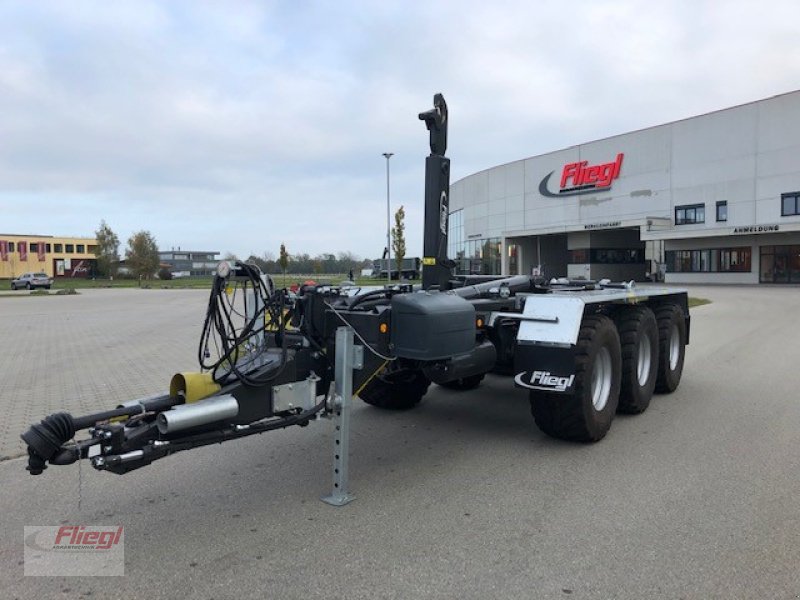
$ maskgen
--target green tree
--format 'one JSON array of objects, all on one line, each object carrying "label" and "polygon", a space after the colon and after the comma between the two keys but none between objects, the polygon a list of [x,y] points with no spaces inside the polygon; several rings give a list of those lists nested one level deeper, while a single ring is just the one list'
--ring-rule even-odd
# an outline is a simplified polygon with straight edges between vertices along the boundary
[{"label": "green tree", "polygon": [[283,284],[285,288],[286,282],[286,272],[289,260],[289,256],[286,250],[284,243],[281,243],[280,249],[279,258],[278,262],[281,267],[283,275]]},{"label": "green tree", "polygon": [[149,231],[139,231],[131,236],[128,241],[128,248],[126,251],[126,259],[127,265],[133,274],[140,278],[149,278],[153,276],[158,269],[160,263],[157,244],[155,240]]},{"label": "green tree", "polygon": [[100,226],[95,232],[97,243],[95,247],[95,255],[97,259],[97,271],[100,276],[107,277],[115,275],[119,258],[119,238],[107,224],[103,219]]},{"label": "green tree", "polygon": [[391,229],[392,237],[392,247],[394,254],[398,272],[398,278],[401,278],[402,270],[402,264],[406,254],[406,242],[404,234],[405,227],[404,222],[405,214],[403,205],[395,212],[395,227]]}]

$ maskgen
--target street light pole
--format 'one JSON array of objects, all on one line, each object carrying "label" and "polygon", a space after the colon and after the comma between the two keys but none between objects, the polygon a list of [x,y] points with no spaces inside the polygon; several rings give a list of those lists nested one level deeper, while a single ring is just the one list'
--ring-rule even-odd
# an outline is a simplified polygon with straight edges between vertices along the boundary
[{"label": "street light pole", "polygon": [[390,204],[390,172],[389,159],[394,155],[390,151],[382,154],[386,159],[386,184],[387,206],[387,275],[388,283],[390,286],[392,281],[391,274],[391,227]]}]

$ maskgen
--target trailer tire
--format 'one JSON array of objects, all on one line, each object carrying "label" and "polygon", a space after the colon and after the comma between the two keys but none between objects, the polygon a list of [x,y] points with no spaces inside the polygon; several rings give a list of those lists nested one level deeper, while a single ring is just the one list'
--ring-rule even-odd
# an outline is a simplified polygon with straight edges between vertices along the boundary
[{"label": "trailer tire", "polygon": [[640,414],[648,408],[653,394],[658,373],[659,342],[658,325],[653,311],[645,306],[624,307],[617,315],[615,319],[621,341],[622,369],[618,413]]},{"label": "trailer tire", "polygon": [[677,304],[670,303],[661,306],[656,311],[656,319],[658,324],[659,340],[658,374],[656,380],[655,391],[659,393],[670,393],[676,390],[681,379],[685,356],[686,334],[686,324],[683,311]]},{"label": "trailer tire", "polygon": [[401,372],[378,376],[368,383],[359,393],[359,397],[366,403],[379,408],[394,410],[407,410],[415,407],[426,393],[431,381],[419,370],[408,370]]},{"label": "trailer tire", "polygon": [[485,374],[478,374],[443,383],[437,384],[443,387],[454,390],[462,391],[471,390],[477,388],[484,378]]},{"label": "trailer tire", "polygon": [[530,395],[531,410],[537,426],[549,436],[570,441],[593,442],[601,440],[609,430],[618,406],[621,374],[621,352],[619,335],[612,319],[601,315],[594,315],[583,318],[575,350],[575,375],[573,392],[569,394],[531,390]]}]

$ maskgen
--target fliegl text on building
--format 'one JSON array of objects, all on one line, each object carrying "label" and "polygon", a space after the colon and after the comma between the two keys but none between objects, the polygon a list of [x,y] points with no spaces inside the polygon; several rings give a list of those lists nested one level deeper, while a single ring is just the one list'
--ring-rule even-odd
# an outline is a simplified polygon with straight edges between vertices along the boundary
[{"label": "fliegl text on building", "polygon": [[790,93],[654,127],[626,133],[490,168],[451,184],[448,253],[461,273],[509,275],[539,273],[547,277],[625,280],[665,280],[671,283],[800,283],[800,129],[800,90]]}]

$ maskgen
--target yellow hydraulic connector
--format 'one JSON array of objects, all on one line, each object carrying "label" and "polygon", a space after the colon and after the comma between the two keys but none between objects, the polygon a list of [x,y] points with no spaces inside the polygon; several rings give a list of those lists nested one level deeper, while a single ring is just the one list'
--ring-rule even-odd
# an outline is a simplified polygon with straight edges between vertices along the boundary
[{"label": "yellow hydraulic connector", "polygon": [[172,378],[170,384],[170,396],[174,397],[183,392],[186,403],[192,403],[212,395],[220,391],[222,387],[214,381],[211,373],[186,372],[175,374]]}]

